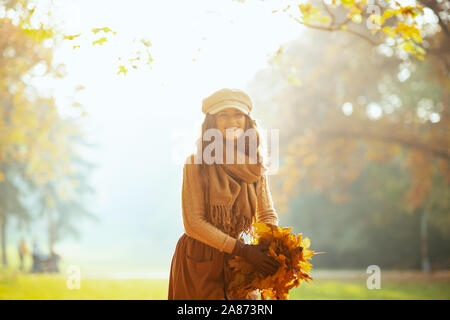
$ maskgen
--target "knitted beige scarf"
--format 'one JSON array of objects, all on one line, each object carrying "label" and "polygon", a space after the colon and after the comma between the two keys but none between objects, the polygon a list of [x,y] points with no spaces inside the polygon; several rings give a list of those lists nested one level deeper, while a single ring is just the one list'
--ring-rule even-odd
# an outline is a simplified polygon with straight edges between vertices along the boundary
[{"label": "knitted beige scarf", "polygon": [[[262,173],[266,170],[261,163],[250,163],[250,157],[235,149],[235,162],[231,163],[226,163],[225,158],[225,151],[223,164],[212,163],[206,166],[209,178],[207,197],[206,195],[207,217],[208,221],[224,232],[232,236],[236,236],[243,232],[248,233],[257,209],[257,185],[261,178]],[[244,163],[237,163],[236,156],[238,152],[245,158]]]}]

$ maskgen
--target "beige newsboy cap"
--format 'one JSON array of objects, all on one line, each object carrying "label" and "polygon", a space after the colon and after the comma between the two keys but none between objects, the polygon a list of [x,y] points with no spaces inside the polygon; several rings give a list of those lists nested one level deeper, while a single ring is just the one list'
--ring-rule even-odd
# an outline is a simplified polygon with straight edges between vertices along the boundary
[{"label": "beige newsboy cap", "polygon": [[252,108],[252,103],[251,99],[243,90],[237,89],[224,88],[215,92],[209,96],[203,99],[202,106],[202,112],[205,114],[209,113],[211,114],[215,114],[227,108],[236,108],[247,114],[249,114]]}]

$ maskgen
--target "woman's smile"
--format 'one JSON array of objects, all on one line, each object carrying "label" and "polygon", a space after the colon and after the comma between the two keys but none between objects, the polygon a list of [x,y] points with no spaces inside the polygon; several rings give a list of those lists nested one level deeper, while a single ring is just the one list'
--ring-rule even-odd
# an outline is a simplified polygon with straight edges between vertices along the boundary
[{"label": "woman's smile", "polygon": [[223,137],[226,139],[228,138],[235,139],[239,138],[244,132],[246,123],[245,120],[245,114],[239,110],[234,108],[228,108],[221,111],[216,115],[216,123],[217,129],[221,132]]},{"label": "woman's smile", "polygon": [[[229,132],[229,135],[235,139],[242,135],[243,131],[243,129],[238,127],[228,127],[230,128],[226,128],[226,132]],[[227,135],[226,136],[227,138]]]}]

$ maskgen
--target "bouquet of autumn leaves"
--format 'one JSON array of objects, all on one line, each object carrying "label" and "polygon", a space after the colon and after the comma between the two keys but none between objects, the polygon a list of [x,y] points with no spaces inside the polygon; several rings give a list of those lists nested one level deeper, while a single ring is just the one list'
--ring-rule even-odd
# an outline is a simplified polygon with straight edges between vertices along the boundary
[{"label": "bouquet of autumn leaves", "polygon": [[261,292],[261,296],[263,300],[287,300],[289,296],[289,290],[300,285],[301,281],[304,280],[308,282],[313,279],[309,274],[311,270],[311,264],[309,261],[316,252],[309,250],[310,240],[307,238],[302,238],[302,234],[295,235],[291,232],[293,228],[285,228],[259,222],[252,225],[253,230],[250,244],[261,244],[265,249],[265,253],[273,258],[281,264],[278,270],[272,275],[265,277],[260,273],[256,271],[255,267],[239,256],[233,257],[229,263],[233,276],[228,289],[231,294],[238,297],[245,297],[249,293],[258,288]]}]

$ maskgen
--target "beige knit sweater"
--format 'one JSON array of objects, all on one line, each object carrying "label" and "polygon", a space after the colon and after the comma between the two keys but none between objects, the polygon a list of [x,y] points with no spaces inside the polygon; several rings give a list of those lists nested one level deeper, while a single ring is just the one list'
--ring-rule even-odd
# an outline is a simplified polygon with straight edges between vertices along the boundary
[{"label": "beige knit sweater", "polygon": [[[187,158],[183,168],[182,199],[182,212],[183,222],[186,234],[191,237],[203,242],[221,251],[229,253],[232,252],[237,240],[223,232],[207,221],[205,217],[206,208],[204,199],[204,192],[200,174],[200,164],[193,164],[193,154]],[[269,186],[267,174],[263,175],[257,191],[258,196],[256,218],[256,222],[263,222],[278,225],[278,215],[274,208]]]}]

